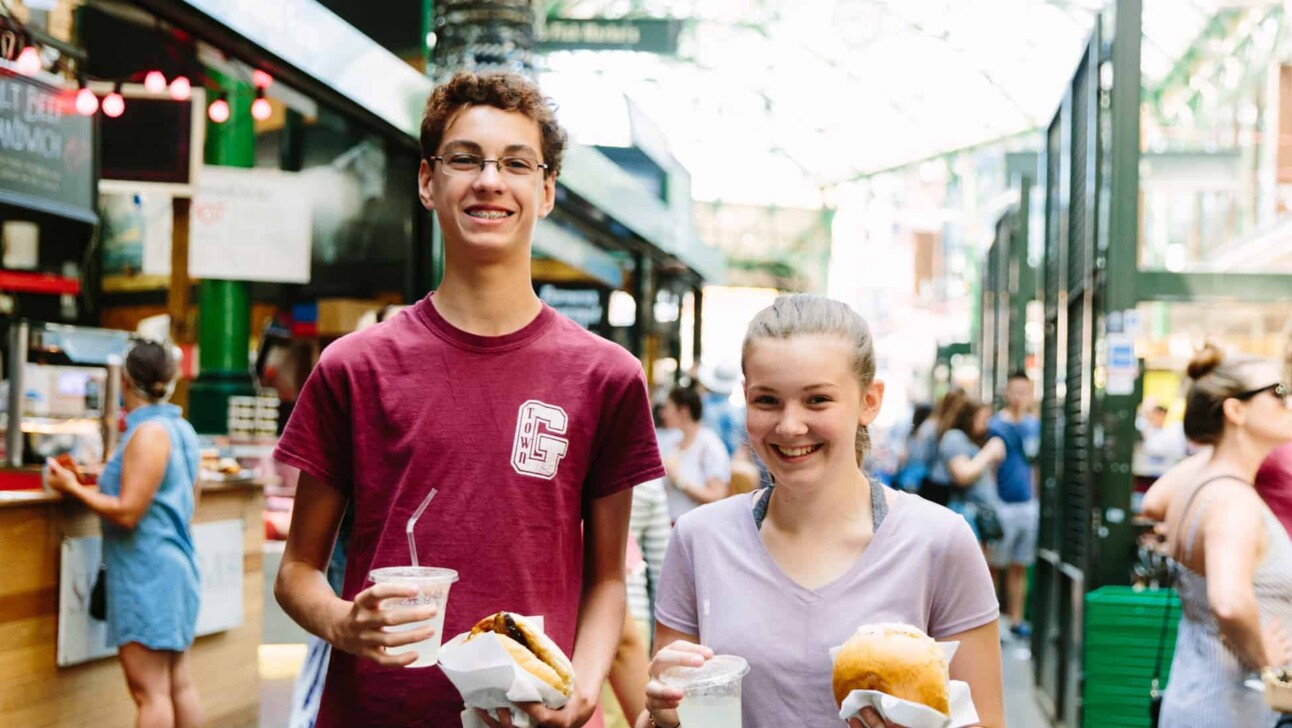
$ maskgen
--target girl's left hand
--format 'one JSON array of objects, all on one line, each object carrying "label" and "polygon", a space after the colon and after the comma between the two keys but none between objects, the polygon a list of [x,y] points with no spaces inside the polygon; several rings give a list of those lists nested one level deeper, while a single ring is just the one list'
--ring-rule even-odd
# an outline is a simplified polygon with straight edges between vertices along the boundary
[{"label": "girl's left hand", "polygon": [[80,484],[73,472],[57,463],[53,458],[46,458],[47,482],[51,488],[62,493],[71,494],[80,488]]},{"label": "girl's left hand", "polygon": [[849,728],[904,728],[904,726],[883,719],[875,709],[871,707],[866,707],[861,711],[860,718],[852,718],[847,721]]}]

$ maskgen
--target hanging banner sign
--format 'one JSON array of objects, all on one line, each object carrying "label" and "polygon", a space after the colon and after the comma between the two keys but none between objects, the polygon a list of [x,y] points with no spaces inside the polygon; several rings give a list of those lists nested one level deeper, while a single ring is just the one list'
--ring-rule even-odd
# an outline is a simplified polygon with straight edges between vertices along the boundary
[{"label": "hanging banner sign", "polygon": [[566,50],[621,50],[647,52],[665,55],[673,55],[677,53],[681,22],[675,19],[640,18],[636,19],[596,19],[550,18],[540,27],[537,39],[539,52]]},{"label": "hanging banner sign", "polygon": [[311,225],[310,199],[296,174],[277,170],[205,166],[193,199],[190,216],[189,274],[192,278],[293,283],[308,283],[310,279]]},{"label": "hanging banner sign", "polygon": [[93,223],[99,220],[93,208],[93,119],[76,113],[72,103],[73,93],[27,77],[11,75],[0,69],[0,202]]},{"label": "hanging banner sign", "polygon": [[550,306],[584,328],[600,334],[608,326],[609,291],[600,287],[557,285],[544,283],[537,286],[539,297]]}]

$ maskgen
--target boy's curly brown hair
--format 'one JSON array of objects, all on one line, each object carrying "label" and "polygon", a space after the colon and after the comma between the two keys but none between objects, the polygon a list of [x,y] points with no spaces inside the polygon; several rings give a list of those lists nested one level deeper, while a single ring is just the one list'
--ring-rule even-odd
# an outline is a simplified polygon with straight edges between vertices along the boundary
[{"label": "boy's curly brown hair", "polygon": [[460,112],[470,106],[490,106],[506,111],[520,112],[538,124],[542,139],[542,161],[548,165],[545,176],[554,177],[559,173],[562,155],[567,143],[567,135],[557,122],[552,109],[535,84],[514,73],[497,73],[479,74],[459,71],[448,81],[435,88],[426,103],[420,131],[420,146],[423,159],[427,160],[437,152],[445,131]]}]

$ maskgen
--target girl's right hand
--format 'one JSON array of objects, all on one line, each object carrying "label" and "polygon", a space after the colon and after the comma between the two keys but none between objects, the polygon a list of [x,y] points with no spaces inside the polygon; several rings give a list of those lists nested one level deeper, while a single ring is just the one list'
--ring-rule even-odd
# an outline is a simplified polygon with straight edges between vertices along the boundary
[{"label": "girl's right hand", "polygon": [[436,634],[433,625],[402,632],[387,632],[387,627],[433,619],[438,611],[434,605],[381,609],[383,600],[414,597],[418,594],[416,586],[386,583],[375,585],[357,594],[347,613],[332,625],[327,641],[337,648],[386,666],[405,666],[417,660],[416,652],[411,650],[397,654],[388,654],[387,648],[408,645],[428,638]]},{"label": "girl's right hand", "polygon": [[699,667],[713,656],[713,651],[708,647],[678,640],[659,650],[651,661],[649,668],[650,680],[646,687],[646,707],[655,723],[660,727],[675,726],[681,723],[676,710],[684,695],[681,688],[667,686],[660,681],[660,676],[666,671],[675,667]]},{"label": "girl's right hand", "polygon": [[860,718],[851,718],[847,721],[849,728],[904,728],[904,727],[880,717],[877,711],[874,708],[868,707],[863,709]]}]

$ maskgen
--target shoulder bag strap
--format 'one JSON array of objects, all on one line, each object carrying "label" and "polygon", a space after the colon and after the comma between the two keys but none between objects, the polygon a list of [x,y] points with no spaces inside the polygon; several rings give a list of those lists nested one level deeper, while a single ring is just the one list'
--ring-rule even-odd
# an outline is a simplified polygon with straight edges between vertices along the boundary
[{"label": "shoulder bag strap", "polygon": [[[1165,644],[1169,626],[1172,607],[1171,594],[1166,594],[1165,604],[1152,678],[1151,695],[1156,698],[1160,693],[1159,689],[1161,670]],[[1232,475],[1221,475],[1212,477],[1198,486],[1190,496],[1181,515],[1179,525],[1182,531],[1187,528],[1189,514],[1198,495],[1207,485],[1218,480],[1227,479],[1242,480]],[[1179,540],[1172,544],[1170,557],[1173,562],[1179,551]],[[1176,568],[1173,564],[1170,570],[1172,577],[1172,590],[1174,587],[1174,577]]]}]

